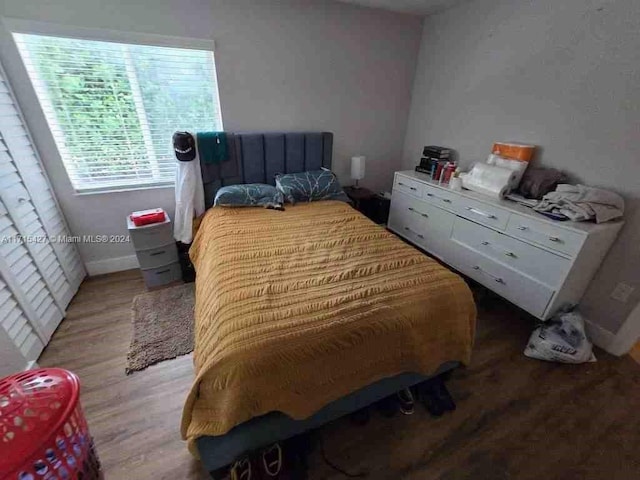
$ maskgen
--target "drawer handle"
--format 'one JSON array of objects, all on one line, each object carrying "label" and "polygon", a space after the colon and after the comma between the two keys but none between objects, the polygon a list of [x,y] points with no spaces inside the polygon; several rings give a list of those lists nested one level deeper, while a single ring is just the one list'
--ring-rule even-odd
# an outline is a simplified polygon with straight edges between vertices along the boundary
[{"label": "drawer handle", "polygon": [[449,199],[443,198],[434,194],[430,193],[427,193],[427,196],[439,199],[446,203],[451,203],[453,202]]},{"label": "drawer handle", "polygon": [[558,237],[551,236],[550,238],[549,236],[549,240],[553,242],[560,243],[563,241]]},{"label": "drawer handle", "polygon": [[150,256],[154,256],[161,255],[167,252],[164,250],[156,252],[150,254]]},{"label": "drawer handle", "polygon": [[517,229],[521,231],[524,231],[528,229],[526,226],[518,226]]},{"label": "drawer handle", "polygon": [[[516,254],[512,253],[514,252],[507,251],[503,251],[504,255],[513,258],[517,258]],[[484,241],[480,243],[484,246],[491,246],[489,241]]]},{"label": "drawer handle", "polygon": [[414,231],[408,227],[405,226],[404,229],[409,232],[413,233],[418,237],[422,239],[424,239],[424,237],[423,235],[418,233]]},{"label": "drawer handle", "polygon": [[410,190],[415,191],[418,189],[416,187],[412,187],[405,184],[401,182],[398,182],[398,185],[406,187],[408,187]]},{"label": "drawer handle", "polygon": [[427,214],[416,210],[412,207],[408,207],[408,210],[414,213],[416,213],[426,218],[428,218],[428,216]]},{"label": "drawer handle", "polygon": [[471,207],[466,207],[467,210],[470,211],[475,214],[491,219],[497,219],[497,217],[495,215],[484,212]]},{"label": "drawer handle", "polygon": [[156,276],[157,275],[169,272],[171,270],[169,269],[165,269],[160,271],[155,272]]},{"label": "drawer handle", "polygon": [[504,280],[502,278],[498,277],[495,276],[485,271],[479,266],[478,267],[477,265],[472,268],[488,276],[494,280],[496,282],[501,284],[505,284]]}]

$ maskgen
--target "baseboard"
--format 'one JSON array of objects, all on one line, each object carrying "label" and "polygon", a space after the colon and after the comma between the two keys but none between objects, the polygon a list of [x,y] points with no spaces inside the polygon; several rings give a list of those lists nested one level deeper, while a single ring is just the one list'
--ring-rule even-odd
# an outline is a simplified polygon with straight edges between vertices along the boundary
[{"label": "baseboard", "polygon": [[587,319],[585,323],[587,335],[591,342],[606,351],[615,355],[621,355],[616,353],[611,350],[615,340],[615,334],[590,321]]},{"label": "baseboard", "polygon": [[138,268],[139,266],[136,255],[126,256],[94,261],[86,262],[85,265],[89,276],[99,275]]}]

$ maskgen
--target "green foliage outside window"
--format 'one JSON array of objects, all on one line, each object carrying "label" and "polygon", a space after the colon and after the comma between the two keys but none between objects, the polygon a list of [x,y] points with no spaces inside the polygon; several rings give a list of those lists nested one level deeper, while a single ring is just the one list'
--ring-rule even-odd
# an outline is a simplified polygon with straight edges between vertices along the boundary
[{"label": "green foliage outside window", "polygon": [[25,43],[32,69],[45,87],[43,106],[73,183],[77,185],[98,183],[103,181],[137,184],[171,178],[175,160],[171,146],[171,136],[177,130],[203,131],[221,129],[212,52],[173,48],[130,45],[52,37],[25,35],[29,39]]}]

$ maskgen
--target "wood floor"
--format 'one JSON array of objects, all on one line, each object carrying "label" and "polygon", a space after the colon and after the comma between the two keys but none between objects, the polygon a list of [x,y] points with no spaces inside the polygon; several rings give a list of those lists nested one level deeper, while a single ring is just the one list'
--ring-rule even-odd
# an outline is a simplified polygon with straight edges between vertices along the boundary
[{"label": "wood floor", "polygon": [[[522,353],[532,327],[532,319],[490,295],[480,300],[479,328],[472,366],[455,374],[448,385],[459,406],[456,411],[435,420],[419,407],[414,415],[387,419],[374,414],[370,423],[360,428],[341,418],[320,431],[327,458],[352,474],[366,472],[369,479],[439,479],[443,480],[560,479],[640,479],[640,366],[628,357],[618,359],[597,351],[598,363],[575,366],[546,363],[525,358]],[[192,377],[191,355],[165,362],[129,376],[124,375],[126,354],[130,338],[130,306],[133,296],[145,290],[138,270],[92,278],[85,282],[70,306],[68,314],[40,359],[40,365],[65,367],[79,374],[82,382],[82,401],[107,479],[207,479],[199,464],[191,458],[179,436],[180,411]],[[327,465],[317,449],[311,454],[309,479],[346,479]]]}]

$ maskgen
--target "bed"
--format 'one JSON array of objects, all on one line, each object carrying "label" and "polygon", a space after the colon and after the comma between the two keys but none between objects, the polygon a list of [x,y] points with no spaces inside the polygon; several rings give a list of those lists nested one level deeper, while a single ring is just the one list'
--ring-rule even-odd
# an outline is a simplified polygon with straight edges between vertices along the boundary
[{"label": "bed", "polygon": [[[192,451],[211,472],[231,462],[243,452],[282,440],[323,424],[470,360],[475,324],[475,306],[468,288],[462,279],[360,214],[343,201],[323,201],[286,207],[285,211],[256,208],[211,208],[205,214],[189,252],[196,270],[195,344],[194,363],[197,375],[184,407],[181,431]],[[272,183],[275,172],[291,173],[331,166],[331,133],[231,134],[229,138],[232,164],[202,174],[208,201],[221,185],[236,183]]]}]

